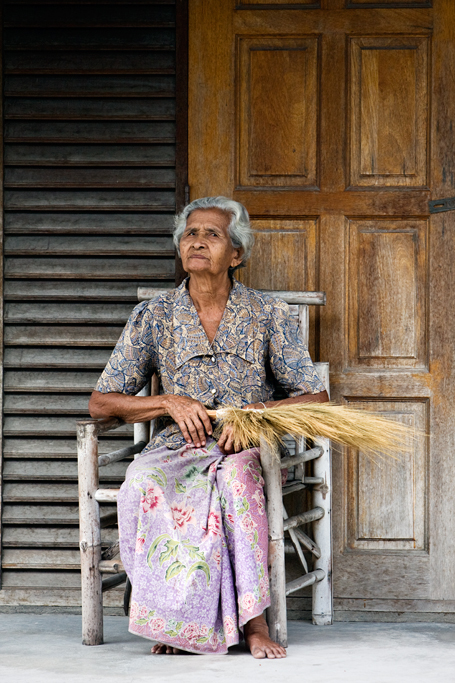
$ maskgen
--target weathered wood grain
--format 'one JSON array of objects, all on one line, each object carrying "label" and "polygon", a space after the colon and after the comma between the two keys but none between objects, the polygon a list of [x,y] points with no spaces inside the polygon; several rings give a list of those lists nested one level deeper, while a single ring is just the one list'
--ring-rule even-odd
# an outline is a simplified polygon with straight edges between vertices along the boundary
[{"label": "weathered wood grain", "polygon": [[11,97],[31,96],[42,97],[173,97],[175,93],[175,76],[167,75],[118,75],[114,78],[108,75],[100,75],[72,76],[69,80],[66,76],[32,75],[9,75],[4,78],[5,95]]},{"label": "weathered wood grain", "polygon": [[175,46],[175,33],[172,29],[154,28],[86,28],[57,30],[50,28],[10,28],[6,33],[4,47],[11,50],[87,50],[93,49],[100,50],[173,50]]},{"label": "weathered wood grain", "polygon": [[72,51],[49,52],[37,51],[4,51],[4,73],[9,74],[79,74],[83,73],[106,74],[120,74],[130,73],[134,74],[175,73],[175,56],[173,52],[131,51],[94,51],[86,50],[76,54]]},{"label": "weathered wood grain", "polygon": [[174,277],[175,267],[174,259],[158,259],[124,258],[115,260],[94,258],[83,258],[75,259],[66,257],[54,258],[50,257],[44,258],[17,258],[11,257],[6,260],[5,267],[5,277],[26,279],[33,278],[80,279],[129,280],[133,277],[152,280],[170,280]]},{"label": "weathered wood grain", "polygon": [[4,381],[4,391],[35,391],[68,392],[77,393],[81,392],[86,393],[92,391],[99,377],[100,372],[84,372],[80,371],[68,372],[55,371],[49,372],[35,370],[21,371],[9,370],[5,372]]},{"label": "weathered wood grain", "polygon": [[[74,459],[76,456],[76,444],[74,439],[66,439],[62,438],[54,439],[48,437],[43,439],[35,438],[22,438],[4,438],[4,455],[6,459],[18,458],[19,459],[49,459],[53,458],[58,459]],[[125,439],[117,439],[108,437],[100,437],[99,442],[99,454],[107,454],[119,448],[126,447],[131,445],[131,440]],[[116,432],[111,432],[110,435],[114,436]],[[64,396],[61,400],[65,400]]]},{"label": "weathered wood grain", "polygon": [[[7,526],[4,531],[3,546],[11,548],[19,547],[24,548],[79,548],[79,534],[78,530],[75,526],[66,528],[64,527],[14,527]],[[118,530],[113,528],[103,530],[103,537],[102,542],[105,546],[115,541],[118,536]],[[32,585],[25,583],[22,585]]]},{"label": "weathered wood grain", "polygon": [[9,323],[55,323],[59,324],[76,323],[98,324],[103,323],[116,323],[124,325],[132,311],[131,303],[112,303],[108,305],[90,302],[86,304],[80,303],[17,303],[5,304],[5,321]]},{"label": "weathered wood grain", "polygon": [[[67,481],[77,482],[77,462],[74,460],[67,460],[61,461],[53,459],[54,460],[6,460],[3,469],[3,475],[4,481],[30,481],[30,480],[54,482]],[[123,483],[126,470],[132,458],[128,459],[112,463],[100,469],[100,481]]]},{"label": "weathered wood grain", "polygon": [[35,212],[31,214],[27,212],[15,212],[6,215],[5,224],[5,232],[11,234],[83,234],[105,234],[114,235],[119,233],[123,235],[134,234],[150,235],[155,234],[168,234],[172,232],[172,215],[161,213],[123,213],[119,214],[85,213],[51,213]]},{"label": "weathered wood grain", "polygon": [[95,120],[99,119],[107,121],[120,120],[124,121],[153,120],[162,121],[175,119],[175,102],[173,98],[158,99],[142,98],[108,98],[69,98],[22,98],[7,98],[5,105],[5,119],[19,119],[23,121],[31,119],[46,120]]},{"label": "weathered wood grain", "polygon": [[110,350],[74,348],[66,347],[62,349],[54,348],[38,347],[40,348],[8,348],[5,353],[4,360],[4,368],[55,368],[70,369],[77,368],[90,370],[95,369],[103,370],[110,356]]},{"label": "weathered wood grain", "polygon": [[122,326],[104,326],[100,327],[90,326],[61,326],[55,327],[31,325],[6,326],[4,334],[4,345],[37,346],[41,345],[48,346],[102,346],[112,349],[116,343],[122,331]]},{"label": "weathered wood grain", "polygon": [[4,177],[4,186],[12,188],[34,188],[63,187],[86,188],[123,187],[128,188],[175,188],[175,172],[170,169],[147,169],[129,168],[116,169],[111,167],[102,169],[88,168],[74,168],[62,167],[52,168],[44,167],[43,169],[33,168],[6,167]]},{"label": "weathered wood grain", "polygon": [[34,121],[24,121],[10,120],[5,123],[5,142],[10,143],[40,142],[64,143],[68,142],[93,143],[105,143],[114,139],[119,143],[145,143],[152,144],[175,143],[175,128],[174,123],[158,121],[138,121],[133,123],[129,121],[112,121],[107,124],[103,121],[50,121],[46,120]]},{"label": "weathered wood grain", "polygon": [[[19,301],[23,300],[32,301],[88,301],[99,302],[103,301],[116,302],[127,301],[135,306],[137,302],[136,294],[139,281],[126,281],[121,283],[97,281],[89,282],[79,282],[76,290],[73,283],[63,280],[10,280],[5,283],[4,295],[6,300],[13,301]],[[169,289],[173,288],[170,282]]]},{"label": "weathered wood grain", "polygon": [[78,4],[31,5],[25,8],[20,5],[5,4],[3,19],[5,27],[19,26],[34,27],[99,27],[119,26],[124,27],[150,27],[161,26],[166,27],[173,26],[175,21],[175,7],[164,5],[128,5],[113,5],[107,13],[104,6]]},{"label": "weathered wood grain", "polygon": [[45,255],[52,256],[56,255],[63,256],[75,255],[79,256],[103,256],[107,255],[122,256],[172,256],[174,252],[173,242],[170,237],[155,236],[151,237],[113,236],[108,240],[102,236],[88,236],[81,240],[76,236],[7,236],[5,240],[5,255],[10,256],[30,256]]},{"label": "weathered wood grain", "polygon": [[109,145],[109,139],[105,139],[105,144],[98,143],[94,144],[65,144],[58,140],[54,140],[52,144],[33,144],[7,143],[4,148],[5,162],[12,165],[66,166],[92,166],[115,167],[125,165],[130,167],[159,166],[173,166],[175,162],[175,146],[171,144],[143,144],[138,142],[131,144]]},{"label": "weathered wood grain", "polygon": [[95,191],[84,190],[78,191],[56,190],[25,190],[21,191],[11,190],[5,190],[5,209],[10,210],[19,209],[32,211],[39,210],[126,210],[145,210],[172,211],[174,207],[174,193],[170,191],[119,191],[111,189]]},{"label": "weathered wood grain", "polygon": [[[45,436],[50,437],[61,436],[68,437],[76,434],[76,420],[71,416],[60,416],[50,417],[46,416],[34,417],[24,416],[16,418],[17,417],[6,416],[4,422],[4,436]],[[113,432],[114,438],[126,437],[132,435],[133,431],[133,425],[124,424]],[[79,418],[83,419],[82,414]]]},{"label": "weathered wood grain", "polygon": [[4,414],[43,414],[56,415],[60,414],[71,415],[81,415],[88,411],[88,406],[89,394],[70,395],[54,394],[47,393],[44,396],[39,394],[6,394],[4,402]]}]

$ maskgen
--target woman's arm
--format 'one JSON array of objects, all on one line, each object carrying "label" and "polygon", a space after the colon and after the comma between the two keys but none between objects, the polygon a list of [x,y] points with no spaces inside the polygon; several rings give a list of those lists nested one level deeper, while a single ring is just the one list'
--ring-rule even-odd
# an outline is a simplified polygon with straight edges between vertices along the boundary
[{"label": "woman's arm", "polygon": [[144,422],[165,415],[170,415],[180,428],[187,443],[193,443],[197,447],[205,446],[206,440],[206,433],[209,437],[212,433],[212,426],[204,405],[198,401],[185,396],[171,395],[143,396],[133,396],[115,392],[105,393],[94,391],[91,396],[89,403],[89,410],[91,417],[95,419],[113,417],[117,417],[128,423]]}]

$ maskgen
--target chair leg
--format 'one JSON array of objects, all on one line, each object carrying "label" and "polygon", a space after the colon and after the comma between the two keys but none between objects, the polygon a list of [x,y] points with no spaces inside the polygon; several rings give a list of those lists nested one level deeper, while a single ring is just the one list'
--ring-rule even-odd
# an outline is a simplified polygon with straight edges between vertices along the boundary
[{"label": "chair leg", "polygon": [[267,515],[269,530],[269,542],[268,559],[271,599],[271,606],[268,611],[268,618],[270,637],[283,647],[287,647],[287,629],[285,564],[281,477],[280,459],[277,449],[269,446],[265,441],[261,440],[261,460],[267,495]]},{"label": "chair leg", "polygon": [[99,481],[98,466],[98,440],[94,421],[87,420],[78,422],[77,427],[78,452],[79,494],[81,569],[82,613],[82,644],[87,645],[98,645],[103,643],[103,612],[102,581],[99,565],[101,558],[101,537],[99,505],[95,498],[95,493],[98,488]]},{"label": "chair leg", "polygon": [[322,507],[326,513],[323,517],[313,523],[314,539],[321,551],[321,556],[315,560],[314,569],[322,569],[325,574],[325,578],[317,582],[313,586],[312,617],[313,623],[317,625],[329,625],[333,623],[332,573],[332,545],[331,522],[331,487],[331,457],[330,440],[323,438],[315,439],[316,443],[324,448],[323,453],[318,459],[314,460],[314,475],[323,479],[324,483],[313,488],[313,507]]}]

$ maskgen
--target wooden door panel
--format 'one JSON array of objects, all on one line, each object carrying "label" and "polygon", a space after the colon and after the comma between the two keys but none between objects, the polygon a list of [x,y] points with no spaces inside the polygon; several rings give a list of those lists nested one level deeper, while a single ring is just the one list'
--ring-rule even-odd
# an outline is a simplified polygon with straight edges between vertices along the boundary
[{"label": "wooden door panel", "polygon": [[241,37],[238,44],[238,75],[239,97],[238,148],[239,167],[237,184],[244,186],[297,186],[315,189],[317,180],[318,41],[317,37],[300,38],[288,37]]},{"label": "wooden door panel", "polygon": [[346,493],[347,525],[346,549],[353,550],[411,551],[427,549],[427,511],[425,499],[427,472],[427,447],[425,434],[428,422],[428,404],[427,400],[403,401],[357,401],[347,401],[353,407],[371,410],[414,427],[415,439],[409,438],[408,452],[395,460],[374,458],[358,451],[351,451],[347,458],[347,489]]},{"label": "wooden door panel", "polygon": [[371,37],[353,38],[350,42],[350,109],[349,113],[351,138],[350,145],[350,185],[354,187],[402,186],[417,187],[426,185],[428,160],[428,113],[429,103],[428,80],[428,38],[424,36],[400,36],[394,37]]},{"label": "wooden door panel", "polygon": [[[252,219],[252,225],[255,235],[254,258],[249,261],[246,267],[237,272],[238,279],[247,286],[261,289],[276,290],[305,291],[318,291],[318,262],[317,245],[319,241],[319,222],[315,218],[306,220]],[[316,313],[314,307],[310,307],[310,320],[309,349],[312,355],[315,351],[315,327]]]},{"label": "wooden door panel", "polygon": [[427,220],[403,220],[395,219],[353,220],[348,221],[347,271],[348,325],[348,363],[351,368],[427,368],[427,298],[428,294],[427,271]]}]

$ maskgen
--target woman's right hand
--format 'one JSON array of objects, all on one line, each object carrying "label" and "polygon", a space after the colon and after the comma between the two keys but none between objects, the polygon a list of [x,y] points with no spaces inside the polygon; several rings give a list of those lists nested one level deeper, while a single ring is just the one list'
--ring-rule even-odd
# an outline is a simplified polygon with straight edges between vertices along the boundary
[{"label": "woman's right hand", "polygon": [[206,442],[206,435],[211,436],[213,431],[211,422],[205,407],[201,402],[186,396],[172,395],[166,395],[161,397],[166,411],[178,425],[187,443],[192,444],[199,448],[205,446]]}]

